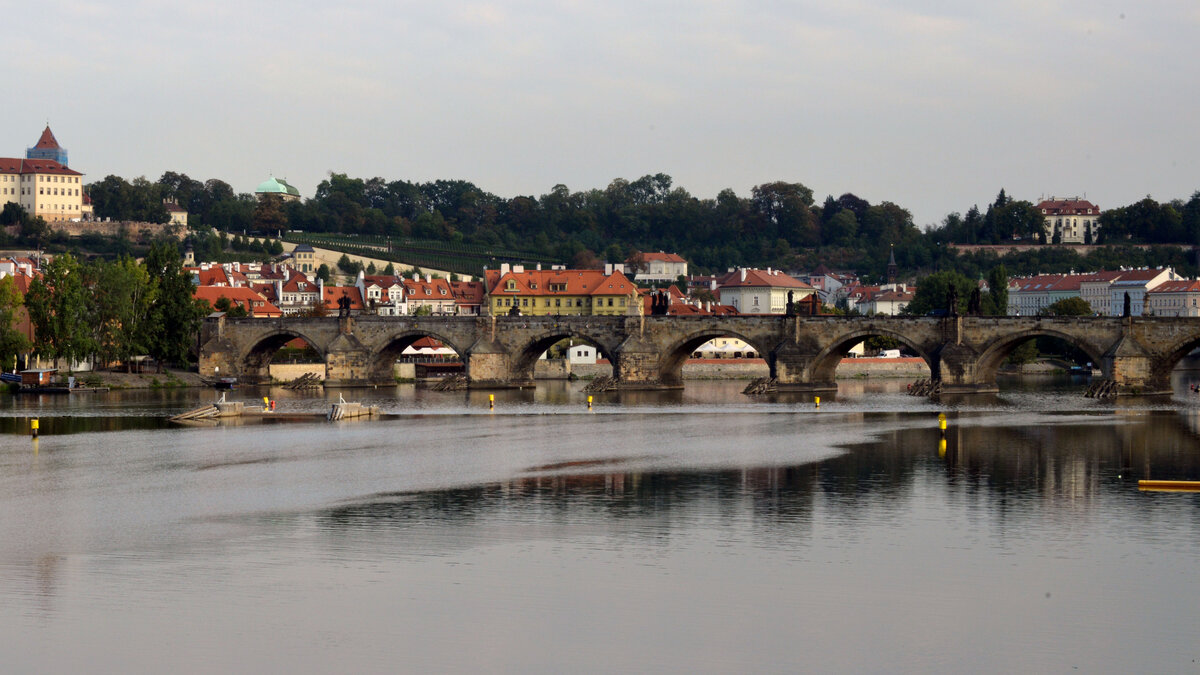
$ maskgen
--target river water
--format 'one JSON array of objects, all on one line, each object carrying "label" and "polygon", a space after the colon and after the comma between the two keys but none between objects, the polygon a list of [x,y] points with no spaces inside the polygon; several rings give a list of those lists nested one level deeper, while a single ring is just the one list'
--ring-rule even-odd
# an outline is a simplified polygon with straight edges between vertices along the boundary
[{"label": "river water", "polygon": [[[934,403],[905,395],[899,382],[849,381],[817,408],[810,397],[746,398],[739,382],[689,382],[684,392],[599,395],[589,412],[580,383],[542,383],[534,390],[498,392],[491,411],[486,392],[437,393],[409,386],[312,394],[271,390],[234,392],[235,399],[277,398],[279,411],[323,411],[336,396],[380,405],[387,416],[373,421],[257,422],[193,428],[173,426],[164,417],[213,400],[212,391],[116,392],[98,395],[0,397],[0,649],[4,672],[1191,672],[1200,672],[1200,494],[1139,492],[1138,478],[1200,479],[1200,402],[1180,376],[1173,399],[1098,402],[1081,397],[1082,384],[1065,379],[1007,381],[1000,395]],[[27,435],[34,416],[42,429],[36,444]],[[943,449],[937,413],[949,417]]]}]

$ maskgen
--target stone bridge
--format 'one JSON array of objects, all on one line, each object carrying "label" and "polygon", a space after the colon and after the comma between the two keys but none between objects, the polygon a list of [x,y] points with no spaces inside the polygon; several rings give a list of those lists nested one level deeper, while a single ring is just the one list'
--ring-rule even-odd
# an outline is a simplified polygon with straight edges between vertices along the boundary
[{"label": "stone bridge", "polygon": [[394,383],[393,365],[403,350],[421,337],[433,337],[461,355],[470,387],[487,388],[531,386],[536,359],[551,345],[567,337],[593,344],[611,364],[619,387],[629,389],[682,388],[681,368],[696,348],[713,338],[727,336],[744,340],[764,357],[781,390],[834,392],[837,365],[851,346],[874,335],[893,338],[924,359],[945,393],[996,392],[995,374],[1006,356],[1029,337],[1057,337],[1080,349],[1128,394],[1157,394],[1170,392],[1170,372],[1177,362],[1200,344],[1200,318],[1020,317],[877,317],[746,315],[741,316],[391,317],[364,315],[345,317],[260,319],[227,317],[217,313],[204,320],[199,341],[200,373],[205,376],[235,376],[245,383],[269,383],[268,364],[273,354],[288,341],[301,337],[324,358],[327,387]]}]

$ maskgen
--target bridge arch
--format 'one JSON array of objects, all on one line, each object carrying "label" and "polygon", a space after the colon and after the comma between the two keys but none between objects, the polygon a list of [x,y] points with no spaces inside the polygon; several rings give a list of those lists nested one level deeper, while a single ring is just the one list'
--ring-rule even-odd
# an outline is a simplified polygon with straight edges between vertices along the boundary
[{"label": "bridge arch", "polygon": [[660,384],[669,387],[683,387],[682,369],[684,364],[699,347],[712,340],[723,338],[734,338],[746,343],[761,357],[767,361],[770,376],[775,377],[775,363],[772,349],[738,331],[713,328],[691,333],[671,344],[663,353],[658,365],[658,380]]},{"label": "bridge arch", "polygon": [[1095,366],[1105,367],[1104,349],[1076,335],[1055,329],[1042,327],[1035,327],[1005,335],[984,345],[975,363],[975,379],[978,384],[995,385],[997,373],[1001,364],[1016,348],[1031,338],[1044,337],[1056,338],[1085,353]]},{"label": "bridge arch", "polygon": [[239,358],[239,380],[248,384],[262,384],[271,382],[270,363],[275,354],[289,342],[298,338],[303,340],[325,360],[326,351],[321,344],[301,331],[280,328],[267,333],[257,338]]},{"label": "bridge arch", "polygon": [[437,332],[415,329],[409,329],[394,333],[381,342],[381,346],[370,354],[368,364],[368,380],[373,384],[395,384],[395,364],[406,349],[423,338],[430,338],[453,350],[465,364],[465,350],[452,340]]},{"label": "bridge arch", "polygon": [[1171,373],[1183,358],[1200,347],[1200,330],[1171,344],[1161,352],[1162,356],[1152,363],[1152,377],[1162,384],[1164,389],[1169,388]]},{"label": "bridge arch", "polygon": [[607,359],[610,365],[615,364],[614,349],[603,341],[586,332],[575,329],[567,325],[562,325],[546,329],[521,343],[513,350],[511,364],[512,376],[520,382],[528,383],[533,381],[536,365],[541,356],[554,344],[565,339],[579,340],[595,347],[602,358]]},{"label": "bridge arch", "polygon": [[847,333],[832,340],[812,361],[810,378],[813,383],[836,383],[836,371],[842,360],[854,345],[872,337],[885,337],[895,340],[917,354],[928,365],[932,378],[936,379],[939,373],[938,362],[934,355],[918,342],[901,332],[872,326]]}]

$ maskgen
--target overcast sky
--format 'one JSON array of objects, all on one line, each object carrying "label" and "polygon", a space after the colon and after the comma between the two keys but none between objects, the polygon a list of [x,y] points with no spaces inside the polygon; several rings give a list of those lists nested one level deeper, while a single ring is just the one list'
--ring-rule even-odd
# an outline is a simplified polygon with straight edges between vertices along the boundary
[{"label": "overcast sky", "polygon": [[22,156],[48,122],[86,182],[112,175],[156,179],[168,169],[199,179],[220,178],[246,193],[271,174],[289,179],[308,198],[329,171],[394,180],[465,179],[501,197],[546,194],[558,182],[577,192],[662,171],[693,195],[709,199],[726,187],[746,197],[752,186],[771,181],[801,182],[822,198],[851,191],[873,203],[892,201],[911,210],[919,226],[991,201],[1002,186],[1017,199],[1084,194],[1103,208],[1125,205],[1149,194],[1158,199],[1187,198],[1200,187],[1200,1],[1023,0],[991,2],[850,0],[798,2],[610,0],[606,2],[259,1],[223,2],[39,0],[7,13],[0,31],[6,86],[0,155]]}]

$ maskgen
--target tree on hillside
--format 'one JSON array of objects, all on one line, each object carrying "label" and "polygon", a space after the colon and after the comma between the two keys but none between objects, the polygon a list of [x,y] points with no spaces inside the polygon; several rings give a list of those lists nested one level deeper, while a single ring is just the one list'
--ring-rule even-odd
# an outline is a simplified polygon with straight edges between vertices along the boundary
[{"label": "tree on hillside", "polygon": [[148,323],[156,294],[156,289],[146,269],[127,256],[111,263],[101,260],[94,261],[85,266],[85,277],[89,286],[90,312],[89,324],[96,356],[102,365],[121,360],[129,366],[133,356],[147,354],[149,350]]},{"label": "tree on hillside", "polygon": [[155,243],[143,261],[149,276],[156,280],[157,292],[148,320],[148,352],[157,360],[160,373],[164,362],[182,363],[186,362],[188,354],[207,308],[206,304],[194,298],[191,276],[183,270],[180,255],[174,243]]},{"label": "tree on hillside", "polygon": [[322,263],[318,268],[315,274],[316,278],[322,280],[325,284],[329,284],[331,279],[331,271],[327,264]]},{"label": "tree on hillside", "polygon": [[947,303],[951,287],[957,289],[958,313],[966,314],[967,304],[972,292],[978,286],[975,282],[957,271],[942,271],[927,276],[919,281],[913,300],[906,307],[903,313],[913,315],[924,315],[931,312],[940,313],[948,310]]},{"label": "tree on hillside", "polygon": [[19,310],[23,303],[23,299],[12,276],[8,275],[0,279],[0,366],[5,368],[11,363],[15,366],[15,360],[18,355],[29,348],[28,339],[15,327],[19,316]]},{"label": "tree on hillside", "polygon": [[88,323],[90,308],[80,263],[71,254],[61,254],[43,267],[42,276],[32,282],[25,298],[25,304],[37,337],[35,348],[38,354],[53,359],[63,359],[77,363],[94,352]]},{"label": "tree on hillside", "polygon": [[274,194],[268,194],[261,197],[254,209],[252,219],[255,230],[267,234],[271,234],[288,228],[287,218],[283,206],[282,198]]},{"label": "tree on hillside", "polygon": [[987,279],[989,289],[988,294],[991,300],[992,313],[996,315],[1008,315],[1008,288],[1009,280],[1006,268],[1002,263],[990,269]]}]

